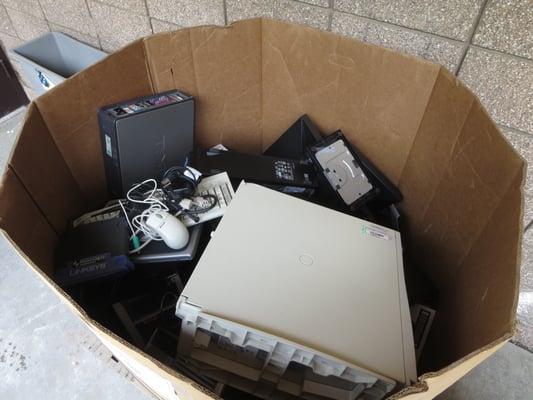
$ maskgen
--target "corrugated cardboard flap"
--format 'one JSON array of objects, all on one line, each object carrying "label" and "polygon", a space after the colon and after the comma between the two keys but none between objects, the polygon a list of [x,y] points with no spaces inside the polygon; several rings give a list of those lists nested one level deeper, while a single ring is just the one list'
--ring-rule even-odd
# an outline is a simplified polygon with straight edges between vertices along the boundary
[{"label": "corrugated cardboard flap", "polygon": [[153,93],[151,79],[146,65],[143,41],[139,40],[129,45],[118,52],[95,64],[86,70],[73,76],[64,84],[59,85],[35,100],[36,103],[60,153],[90,206],[98,205],[107,196],[97,117],[98,108],[126,99],[133,98]]}]

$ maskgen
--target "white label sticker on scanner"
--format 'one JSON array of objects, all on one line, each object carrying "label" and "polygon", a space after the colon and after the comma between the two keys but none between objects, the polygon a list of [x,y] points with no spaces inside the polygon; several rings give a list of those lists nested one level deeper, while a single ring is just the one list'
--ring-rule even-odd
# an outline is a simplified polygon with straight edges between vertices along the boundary
[{"label": "white label sticker on scanner", "polygon": [[112,153],[111,138],[107,135],[105,135],[105,142],[106,152],[109,157],[112,157]]},{"label": "white label sticker on scanner", "polygon": [[380,228],[376,226],[370,226],[362,225],[361,228],[362,233],[373,237],[378,238],[385,240],[391,240],[390,236],[385,230]]}]

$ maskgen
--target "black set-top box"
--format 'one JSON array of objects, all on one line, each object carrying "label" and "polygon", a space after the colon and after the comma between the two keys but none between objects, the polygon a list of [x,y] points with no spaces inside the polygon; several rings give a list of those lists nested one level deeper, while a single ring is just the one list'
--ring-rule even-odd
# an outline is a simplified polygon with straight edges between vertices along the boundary
[{"label": "black set-top box", "polygon": [[123,197],[128,190],[135,184],[149,178],[160,179],[165,171],[172,166],[184,164],[189,153],[193,150],[195,105],[193,97],[179,91],[174,90],[102,107],[98,114],[101,136],[102,148],[109,195],[115,198]]}]

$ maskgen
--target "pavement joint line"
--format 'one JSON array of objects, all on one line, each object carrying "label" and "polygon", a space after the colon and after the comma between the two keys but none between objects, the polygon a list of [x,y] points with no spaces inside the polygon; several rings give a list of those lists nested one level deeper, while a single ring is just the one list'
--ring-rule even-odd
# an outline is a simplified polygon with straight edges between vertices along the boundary
[{"label": "pavement joint line", "polygon": [[480,8],[477,16],[470,31],[468,40],[458,65],[456,71],[455,75],[458,76],[461,70],[470,48],[472,45],[472,41],[477,31],[482,18],[486,8],[489,0],[484,0]]},{"label": "pavement joint line", "polygon": [[228,25],[228,20],[227,5],[227,1],[225,0],[223,0],[222,6],[223,4],[223,9],[224,25]]},{"label": "pavement joint line", "polygon": [[47,25],[50,32],[52,31],[51,24],[51,23],[46,17],[45,12],[44,14],[44,9],[41,3],[41,0],[37,0],[37,3],[38,5],[45,22],[46,22],[46,26]]},{"label": "pavement joint line", "polygon": [[531,133],[509,126],[499,123],[497,123],[498,128],[501,130],[501,129],[505,129],[517,134],[524,135],[530,137],[530,138],[533,137],[533,133]]},{"label": "pavement joint line", "polygon": [[[504,129],[508,130],[514,134],[525,136],[532,138],[533,138],[533,135],[527,132],[525,132],[515,128],[500,124],[497,124],[497,126],[500,131]],[[533,225],[533,219],[532,219],[524,226],[523,233],[526,233]]]},{"label": "pavement joint line", "polygon": [[529,63],[533,62],[533,59],[532,59],[522,56],[510,53],[505,52],[498,50],[490,48],[475,44],[471,44],[468,46],[476,49],[480,49],[487,52],[493,53],[499,55],[509,56],[511,58],[524,62],[529,62]]},{"label": "pavement joint line", "polygon": [[328,16],[327,31],[332,32],[332,25],[334,10],[334,0],[328,0]]},{"label": "pavement joint line", "polygon": [[525,351],[526,351],[531,354],[533,354],[533,349],[531,349],[521,343],[517,340],[514,339],[514,336],[510,341],[510,343]]},{"label": "pavement joint line", "polygon": [[468,43],[464,40],[462,40],[443,35],[430,32],[426,31],[416,28],[408,27],[397,23],[379,20],[374,18],[362,15],[351,13],[344,11],[334,9],[334,12],[351,16],[355,16],[362,19],[373,22],[377,23],[379,25],[384,25],[384,26],[400,28],[403,30],[413,31],[429,36],[438,38],[443,39],[450,42],[459,43]]},{"label": "pavement joint line", "polygon": [[307,2],[303,0],[291,0],[294,2],[307,5],[312,7],[319,8],[325,10],[332,9],[333,0],[327,0],[331,2],[327,4],[329,5],[327,6],[323,6],[318,4],[314,4]]},{"label": "pavement joint line", "polygon": [[[88,12],[89,15],[92,22],[94,22],[94,26],[97,39],[101,49],[103,50],[103,46],[101,37],[100,36],[99,31],[97,27],[95,22],[95,18],[93,16],[89,6],[88,0],[84,0],[84,3]],[[43,15],[44,13],[44,8],[43,10]],[[46,20],[46,16],[45,14],[45,18]]]},{"label": "pavement joint line", "polygon": [[156,33],[154,31],[152,20],[153,19],[150,15],[147,3],[147,0],[143,0],[143,3],[146,11],[146,15],[148,16],[149,23],[152,34]]},{"label": "pavement joint line", "polygon": [[[12,19],[8,11],[8,7],[5,6],[5,4],[1,3],[0,4],[4,8],[7,19],[11,25],[13,31],[16,37],[17,38],[21,40],[24,40],[20,38],[19,34],[16,29]],[[12,38],[12,34],[7,36],[11,36]]]}]

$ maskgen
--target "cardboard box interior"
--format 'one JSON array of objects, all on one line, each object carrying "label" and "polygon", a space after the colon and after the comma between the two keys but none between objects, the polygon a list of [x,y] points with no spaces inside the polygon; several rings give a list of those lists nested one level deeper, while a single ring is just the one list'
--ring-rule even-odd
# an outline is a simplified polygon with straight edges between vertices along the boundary
[{"label": "cardboard box interior", "polygon": [[[453,379],[448,377],[435,386],[444,388],[469,369],[455,368],[482,351],[492,348],[512,336],[518,286],[524,161],[516,155],[475,97],[461,82],[440,66],[368,44],[295,25],[256,18],[226,27],[199,27],[156,35],[136,42],[72,78],[32,103],[0,188],[0,226],[37,267],[50,277],[54,269],[53,250],[69,219],[88,209],[102,204],[107,197],[97,118],[98,107],[119,101],[171,89],[178,88],[197,97],[197,144],[204,147],[221,143],[242,151],[260,153],[302,114],[307,113],[325,134],[339,129],[400,188],[405,197],[400,206],[409,229],[403,239],[410,263],[423,271],[439,290],[439,309],[427,346],[423,371],[456,371]],[[422,383],[410,391],[426,391],[428,383]]]}]

